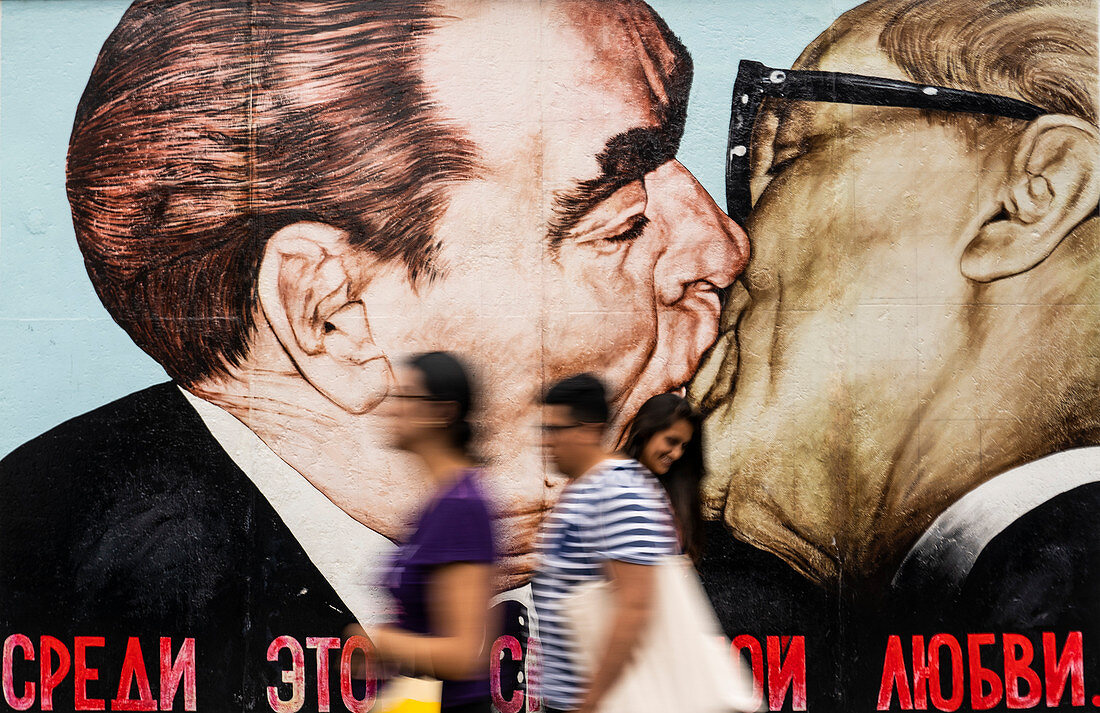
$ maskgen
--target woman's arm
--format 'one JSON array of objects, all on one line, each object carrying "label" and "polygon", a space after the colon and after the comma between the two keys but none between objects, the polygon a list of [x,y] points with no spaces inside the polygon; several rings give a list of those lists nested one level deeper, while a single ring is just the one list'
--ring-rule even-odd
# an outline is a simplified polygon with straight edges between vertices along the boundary
[{"label": "woman's arm", "polygon": [[487,672],[488,660],[487,638],[489,619],[489,603],[491,595],[492,566],[486,563],[456,563],[440,566],[433,571],[428,585],[429,613],[432,629],[440,634],[436,636],[419,635],[392,627],[382,627],[369,633],[380,656],[418,674],[429,675],[439,679],[456,680],[475,678]]}]

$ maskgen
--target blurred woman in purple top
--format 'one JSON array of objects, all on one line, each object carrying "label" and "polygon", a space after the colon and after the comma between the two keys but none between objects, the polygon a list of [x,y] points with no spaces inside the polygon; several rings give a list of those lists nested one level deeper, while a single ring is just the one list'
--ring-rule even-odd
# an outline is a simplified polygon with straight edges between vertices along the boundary
[{"label": "blurred woman in purple top", "polygon": [[398,665],[405,674],[430,676],[443,681],[442,710],[449,713],[487,713],[490,709],[488,674],[489,608],[496,552],[489,505],[479,483],[480,470],[470,448],[472,433],[469,418],[473,401],[472,385],[461,362],[448,352],[434,352],[413,357],[397,374],[396,404],[390,415],[395,446],[419,458],[433,487],[431,496],[419,515],[414,530],[397,552],[386,582],[398,608],[395,624],[368,632],[381,659]]}]

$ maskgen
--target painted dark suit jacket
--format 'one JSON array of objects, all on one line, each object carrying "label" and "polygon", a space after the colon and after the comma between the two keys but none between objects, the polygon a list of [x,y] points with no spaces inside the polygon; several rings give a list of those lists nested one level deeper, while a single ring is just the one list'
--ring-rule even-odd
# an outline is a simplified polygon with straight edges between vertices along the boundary
[{"label": "painted dark suit jacket", "polygon": [[[40,635],[57,636],[73,652],[73,636],[104,636],[107,647],[88,650],[88,666],[98,668],[98,680],[87,683],[88,696],[110,701],[116,696],[127,637],[139,635],[154,698],[158,698],[160,636],[172,637],[173,656],[186,636],[196,638],[197,710],[268,710],[267,685],[282,685],[282,698],[290,698],[289,684],[281,684],[280,670],[290,668],[288,651],[280,665],[267,662],[268,646],[277,635],[293,635],[304,647],[308,636],[340,636],[353,616],[249,478],[233,463],[174,384],[167,383],[140,391],[68,422],[23,445],[0,462],[0,498],[5,513],[0,521],[0,639],[17,632],[29,636],[37,648]],[[305,651],[307,691],[304,710],[317,709],[315,651]],[[330,687],[332,711],[340,711],[339,652],[331,652]],[[73,706],[72,672],[53,694],[55,711]],[[37,681],[39,661],[16,664],[16,692],[22,692],[22,681]],[[181,691],[173,709],[184,710]]]},{"label": "painted dark suit jacket", "polygon": [[[1086,704],[1092,704],[1100,674],[1100,483],[1088,483],[1046,501],[1009,524],[982,549],[959,591],[951,596],[934,588],[872,595],[870,600],[857,595],[846,597],[814,586],[775,556],[734,539],[716,523],[710,523],[701,569],[703,580],[727,635],[751,634],[763,642],[766,635],[806,635],[808,711],[874,710],[883,668],[884,645],[890,634],[900,635],[908,648],[911,635],[930,636],[944,631],[957,637],[965,646],[967,633],[993,633],[999,635],[996,646],[986,646],[981,658],[982,666],[1003,673],[1002,635],[1006,633],[1023,634],[1033,641],[1035,659],[1031,667],[1043,676],[1042,634],[1052,632],[1061,653],[1069,632],[1083,632]],[[1058,709],[1075,710],[1068,687]],[[1006,710],[1003,698],[997,710]]]}]

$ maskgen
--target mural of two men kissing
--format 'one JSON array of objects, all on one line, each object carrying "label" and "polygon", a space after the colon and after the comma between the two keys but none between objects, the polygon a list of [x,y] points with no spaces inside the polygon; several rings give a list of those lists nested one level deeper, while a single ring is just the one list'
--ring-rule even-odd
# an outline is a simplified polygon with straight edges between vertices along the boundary
[{"label": "mural of two men kissing", "polygon": [[[70,420],[16,448],[0,462],[0,616],[6,705],[21,709],[110,708],[228,710],[366,710],[370,694],[343,684],[339,635],[348,623],[383,618],[386,602],[373,584],[423,492],[382,426],[394,365],[415,352],[445,348],[468,356],[486,388],[478,428],[506,553],[498,604],[507,622],[492,663],[497,708],[537,711],[537,628],[525,583],[534,567],[533,534],[563,486],[539,455],[537,398],[546,383],[571,373],[596,370],[610,382],[619,427],[647,397],[682,387],[705,411],[707,541],[700,571],[726,632],[757,673],[762,707],[777,710],[1079,708],[1095,704],[1100,626],[1100,134],[1098,127],[1097,4],[1090,0],[871,0],[829,20],[793,63],[773,68],[742,62],[733,104],[725,212],[678,158],[701,78],[672,18],[693,14],[705,33],[736,37],[738,26],[709,27],[706,4],[612,0],[269,0],[137,0],[103,44],[73,119],[64,182],[84,267],[106,312],[171,378]],[[727,103],[705,125],[725,136],[733,74],[720,87]],[[743,8],[780,24],[784,2]]]}]

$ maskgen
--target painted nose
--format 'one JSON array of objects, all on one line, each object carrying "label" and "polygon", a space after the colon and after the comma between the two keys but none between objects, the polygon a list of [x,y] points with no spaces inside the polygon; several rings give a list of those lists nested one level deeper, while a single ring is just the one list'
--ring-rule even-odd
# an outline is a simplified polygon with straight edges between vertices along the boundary
[{"label": "painted nose", "polygon": [[663,250],[655,267],[655,281],[659,300],[666,305],[672,305],[700,291],[726,287],[741,274],[749,258],[749,243],[746,233],[717,206],[703,187],[687,169],[677,161],[669,161],[647,175],[645,181],[648,199],[647,216],[660,227],[665,239]]}]

